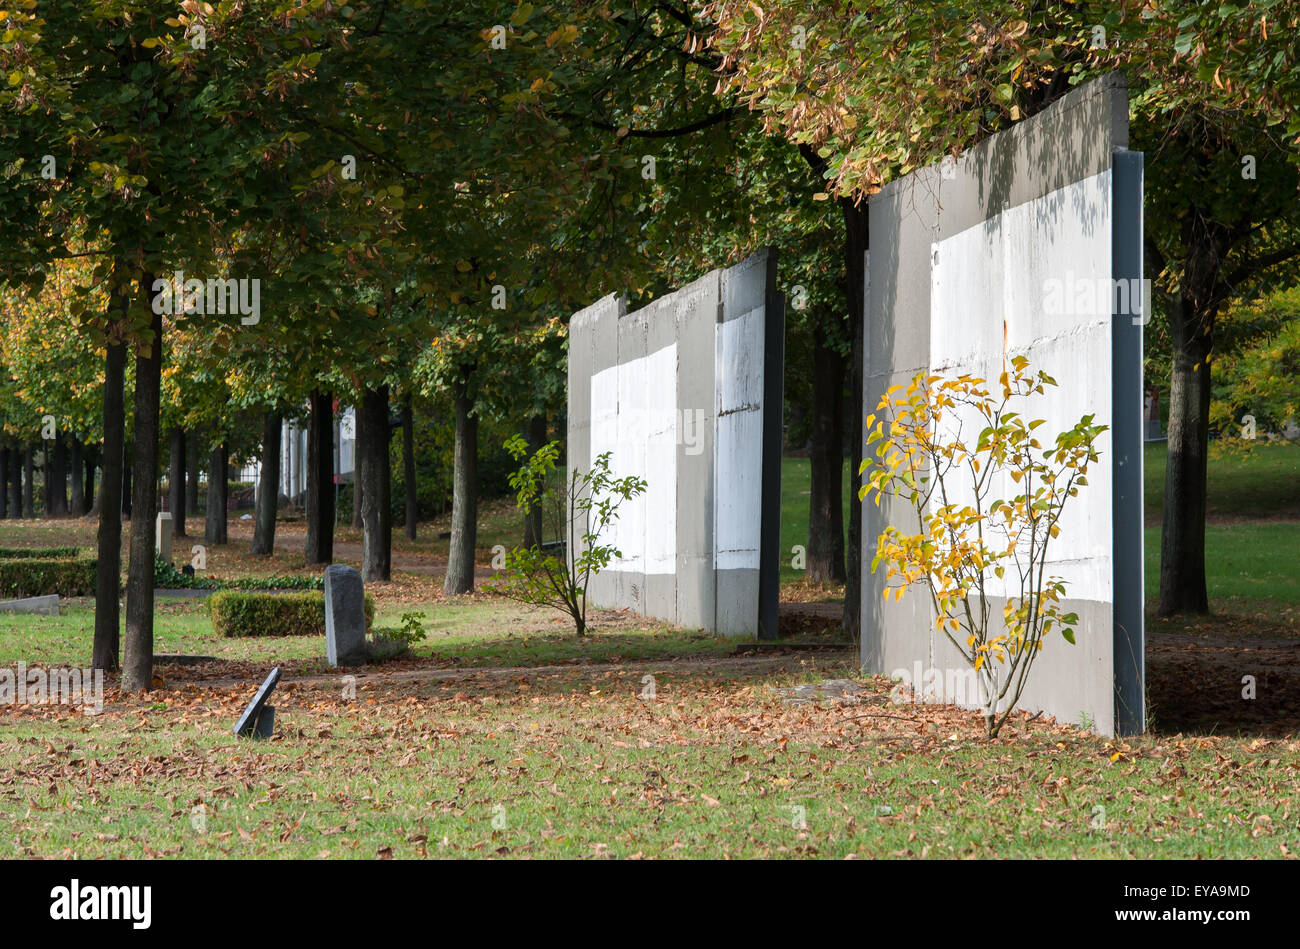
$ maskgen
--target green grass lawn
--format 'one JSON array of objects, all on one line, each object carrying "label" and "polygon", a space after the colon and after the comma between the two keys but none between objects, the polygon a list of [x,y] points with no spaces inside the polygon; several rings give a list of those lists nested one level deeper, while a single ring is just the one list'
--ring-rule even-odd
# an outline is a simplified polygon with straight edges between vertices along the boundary
[{"label": "green grass lawn", "polygon": [[[651,619],[610,611],[596,613],[588,635],[577,638],[570,623],[555,611],[536,609],[491,597],[469,598],[452,601],[395,601],[376,609],[375,627],[398,627],[402,612],[423,612],[427,638],[412,649],[415,657],[456,663],[461,666],[540,665],[555,663],[632,661],[670,657],[724,656],[735,650],[738,640],[678,628]],[[156,599],[154,653],[211,656],[218,659],[265,665],[290,662],[297,672],[325,672],[324,643],[320,636],[256,637],[227,638],[214,633],[206,599]],[[32,665],[58,666],[84,663],[91,652],[94,623],[93,605],[87,598],[66,603],[61,616],[11,615],[0,617],[0,666],[21,659]]]},{"label": "green grass lawn", "polygon": [[[1230,456],[1213,453],[1207,464],[1207,507],[1209,518],[1231,516],[1265,520],[1280,517],[1300,518],[1300,446],[1285,444],[1259,445],[1247,456]],[[1164,486],[1167,456],[1165,442],[1155,442],[1144,445],[1145,508],[1148,521],[1159,518],[1163,509]]]},{"label": "green grass lawn", "polygon": [[[854,707],[780,705],[776,687],[818,677],[850,674],[847,662],[823,660],[759,671],[655,669],[657,694],[644,698],[644,669],[497,676],[468,672],[456,680],[362,681],[353,700],[334,682],[286,682],[276,694],[276,739],[257,743],[234,738],[229,726],[247,698],[247,688],[158,690],[146,698],[116,698],[95,718],[66,713],[7,715],[0,765],[13,779],[0,785],[0,826],[6,827],[7,855],[72,857],[225,856],[412,858],[455,856],[608,857],[1280,857],[1300,845],[1291,799],[1300,756],[1294,744],[1213,739],[1108,741],[1039,723],[1019,727],[991,746],[978,737],[974,715],[931,707],[889,706],[875,718]],[[879,699],[889,686],[871,679]]]}]

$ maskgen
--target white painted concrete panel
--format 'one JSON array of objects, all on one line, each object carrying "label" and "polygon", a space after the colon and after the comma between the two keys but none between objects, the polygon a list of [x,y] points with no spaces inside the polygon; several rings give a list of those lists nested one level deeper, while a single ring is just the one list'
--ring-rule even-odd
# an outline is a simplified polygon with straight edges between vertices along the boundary
[{"label": "white painted concrete panel", "polygon": [[648,417],[646,463],[643,477],[647,480],[644,570],[646,574],[671,575],[676,573],[676,547],[678,414],[676,404],[677,345],[673,343],[646,357],[647,402],[652,408]]},{"label": "white painted concrete panel", "polygon": [[761,461],[764,336],[764,310],[759,308],[719,325],[715,334],[716,424],[715,447],[715,525],[714,534],[716,570],[758,569],[760,556],[762,465]]},{"label": "white painted concrete panel", "polygon": [[[1095,414],[1097,423],[1110,425],[1110,383],[1109,278],[1111,262],[1110,175],[1108,171],[1016,207],[936,244],[932,256],[931,333],[931,370],[949,377],[967,372],[988,380],[990,392],[996,396],[999,375],[1015,355],[1027,355],[1034,370],[1043,369],[1060,384],[1028,405],[1022,401],[1012,409],[1047,421],[1035,433],[1046,448],[1060,431],[1072,427],[1084,414]],[[1110,551],[1112,490],[1108,434],[1097,442],[1104,458],[1089,471],[1089,485],[1067,503],[1060,535],[1050,545],[1047,572],[1065,579],[1070,598],[1109,602],[1112,596]],[[956,432],[972,447],[985,421],[968,410],[944,420],[948,438]],[[949,484],[949,503],[973,503],[974,493],[968,476]],[[1001,597],[1018,593],[1015,570],[1009,568],[1007,577],[988,592]],[[1009,498],[1022,489],[1004,475],[998,481],[990,498]]]},{"label": "white painted concrete panel", "polygon": [[610,564],[609,570],[672,575],[676,570],[676,447],[678,438],[675,384],[665,385],[664,380],[675,380],[677,348],[675,343],[648,356],[605,369],[591,376],[592,417],[590,463],[607,450],[611,452],[611,475],[618,479],[632,474],[647,480],[647,492],[620,505],[618,517],[606,539],[623,553]]}]

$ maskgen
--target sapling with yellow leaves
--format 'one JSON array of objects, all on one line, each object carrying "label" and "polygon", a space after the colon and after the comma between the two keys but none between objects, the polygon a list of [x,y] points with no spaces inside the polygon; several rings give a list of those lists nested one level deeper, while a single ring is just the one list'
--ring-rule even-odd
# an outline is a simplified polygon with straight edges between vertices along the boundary
[{"label": "sapling with yellow leaves", "polygon": [[[971,666],[978,681],[988,737],[995,737],[1020,699],[1032,667],[1048,636],[1055,633],[1073,645],[1078,616],[1064,609],[1066,582],[1047,572],[1048,550],[1061,534],[1060,519],[1067,502],[1087,485],[1087,468],[1100,457],[1095,442],[1106,429],[1087,414],[1045,448],[1035,433],[1045,423],[1013,409],[1042,395],[1057,382],[1044,372],[1031,370],[1028,358],[1016,355],[995,386],[969,373],[950,378],[924,372],[886,392],[866,422],[868,437],[860,500],[894,498],[907,503],[917,518],[915,534],[891,524],[879,534],[871,570],[886,570],[884,596],[900,600],[914,585],[929,592],[936,625]],[[999,617],[992,601],[998,597],[1006,598]]]}]

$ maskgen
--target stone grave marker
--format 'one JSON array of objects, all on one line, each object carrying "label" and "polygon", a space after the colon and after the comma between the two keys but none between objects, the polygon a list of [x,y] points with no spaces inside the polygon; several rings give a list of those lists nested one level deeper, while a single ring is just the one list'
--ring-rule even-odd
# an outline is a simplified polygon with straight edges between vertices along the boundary
[{"label": "stone grave marker", "polygon": [[334,564],[325,569],[324,579],[325,615],[327,658],[330,667],[363,665],[367,658],[365,634],[364,589],[360,572],[346,565]]}]

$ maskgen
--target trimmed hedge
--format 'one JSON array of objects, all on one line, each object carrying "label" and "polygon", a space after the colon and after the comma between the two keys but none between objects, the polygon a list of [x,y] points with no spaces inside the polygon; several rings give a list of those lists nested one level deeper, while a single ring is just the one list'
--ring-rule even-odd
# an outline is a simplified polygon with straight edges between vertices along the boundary
[{"label": "trimmed hedge", "polygon": [[97,559],[92,557],[66,557],[43,559],[0,559],[0,599],[14,599],[53,594],[70,597],[95,595]]},{"label": "trimmed hedge", "polygon": [[[323,592],[310,592],[279,594],[224,591],[213,594],[210,598],[211,615],[215,631],[220,635],[228,637],[306,635],[325,635],[325,601]],[[372,625],[375,609],[373,598],[370,594],[365,594],[365,612],[367,628]]]},{"label": "trimmed hedge", "polygon": [[74,546],[60,546],[56,547],[30,548],[10,548],[0,547],[0,559],[64,559],[76,557],[81,554],[82,549]]}]

